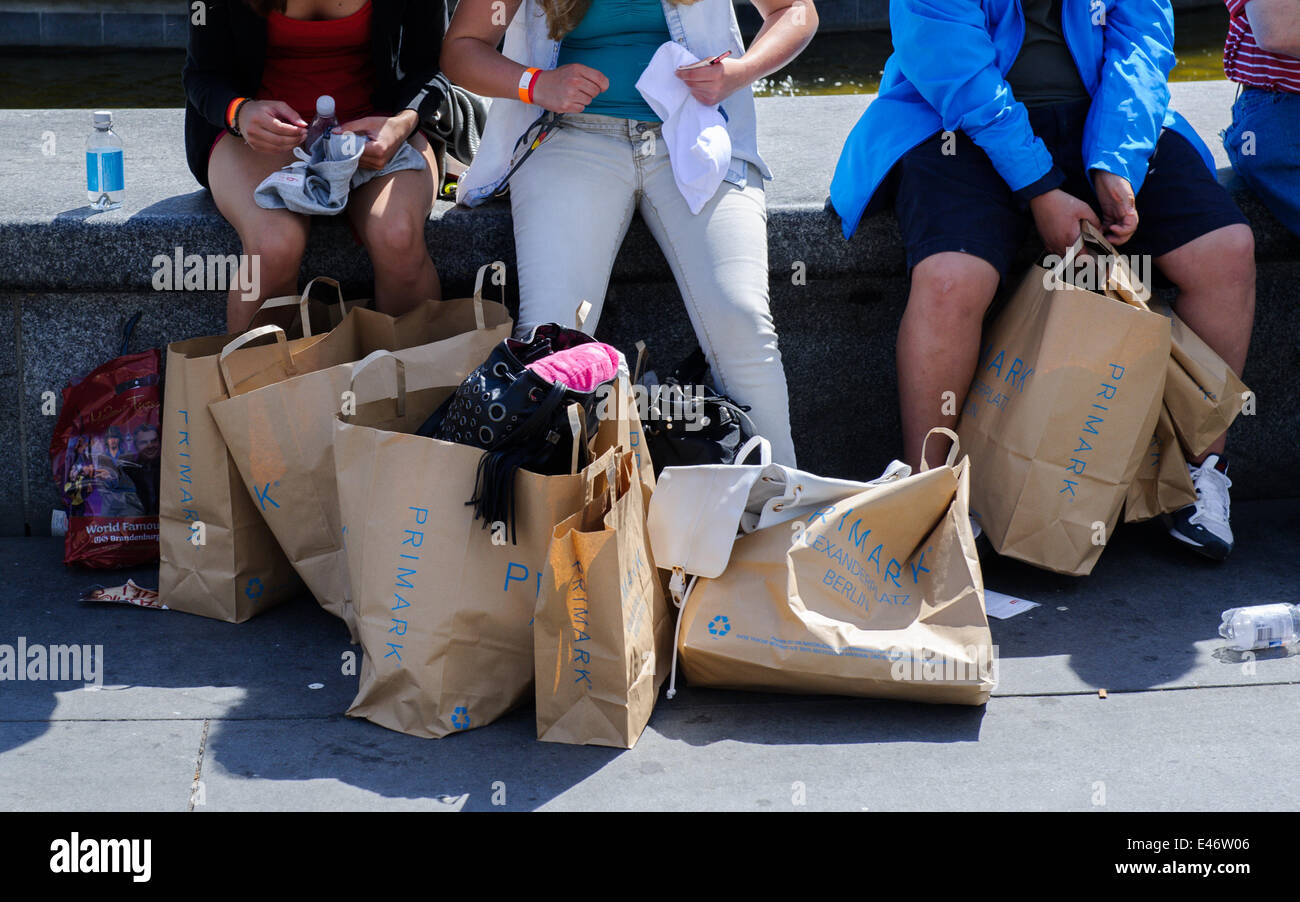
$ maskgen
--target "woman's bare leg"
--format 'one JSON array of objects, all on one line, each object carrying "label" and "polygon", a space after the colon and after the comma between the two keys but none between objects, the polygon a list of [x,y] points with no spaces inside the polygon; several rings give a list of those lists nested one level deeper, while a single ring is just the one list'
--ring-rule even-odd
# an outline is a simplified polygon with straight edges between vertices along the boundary
[{"label": "woman's bare leg", "polygon": [[374,296],[377,310],[395,315],[405,312],[424,300],[441,298],[440,281],[425,240],[425,225],[432,209],[439,181],[436,154],[424,136],[418,132],[408,140],[424,157],[429,167],[421,171],[405,170],[374,179],[351,192],[345,210],[370,254],[375,274]]},{"label": "woman's bare leg", "polygon": [[271,154],[259,153],[237,138],[225,134],[213,150],[209,165],[209,184],[218,209],[237,231],[242,242],[241,281],[248,285],[250,258],[257,256],[256,283],[252,287],[255,297],[246,297],[238,286],[231,286],[227,302],[227,329],[233,333],[245,330],[262,299],[297,293],[298,276],[309,233],[310,218],[284,209],[269,210],[258,207],[254,200],[254,189],[262,180],[294,159],[291,153]]}]

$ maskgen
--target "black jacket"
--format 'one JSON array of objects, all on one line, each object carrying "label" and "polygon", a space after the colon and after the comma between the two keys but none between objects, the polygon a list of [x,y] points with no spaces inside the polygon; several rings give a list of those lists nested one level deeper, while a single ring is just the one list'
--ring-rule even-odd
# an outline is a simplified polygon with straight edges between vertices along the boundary
[{"label": "black jacket", "polygon": [[[225,126],[226,109],[233,98],[254,96],[260,87],[266,52],[266,22],[241,0],[208,0],[204,25],[190,21],[187,57],[182,76],[187,98],[185,137],[188,164],[199,183],[207,187],[208,156],[213,142]],[[443,91],[437,87],[440,48],[447,23],[446,0],[372,0],[372,54],[375,70],[374,108],[396,112],[407,108],[416,110],[422,122],[435,120],[438,106],[446,100]]]}]

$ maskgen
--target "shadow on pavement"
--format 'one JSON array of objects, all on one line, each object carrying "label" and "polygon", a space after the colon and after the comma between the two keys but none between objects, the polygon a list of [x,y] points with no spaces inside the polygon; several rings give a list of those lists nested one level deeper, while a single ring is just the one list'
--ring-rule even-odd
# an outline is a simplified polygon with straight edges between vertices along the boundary
[{"label": "shadow on pavement", "polygon": [[[1196,641],[1217,640],[1221,612],[1231,607],[1294,600],[1300,577],[1300,507],[1293,501],[1262,501],[1238,506],[1233,515],[1235,546],[1231,558],[1221,563],[1209,561],[1176,544],[1157,521],[1119,527],[1091,576],[1073,577],[1055,574],[986,552],[981,557],[986,587],[1041,603],[1042,607],[1005,621],[991,620],[993,637],[1002,659],[1039,659],[1019,666],[1047,667],[1044,657],[1067,655],[1072,670],[1087,686],[1112,690],[1139,690],[1186,681],[1197,665]],[[1238,683],[1238,664],[1221,658],[1223,682]],[[1205,671],[1203,662],[1194,682],[1202,685],[1221,681],[1213,669]]]},{"label": "shadow on pavement", "polygon": [[[99,644],[104,648],[104,690],[81,692],[79,683],[18,682],[5,685],[0,755],[43,736],[53,715],[68,719],[211,719],[203,773],[256,778],[245,806],[275,805],[276,781],[334,780],[393,799],[438,800],[451,807],[489,808],[496,779],[515,787],[507,808],[539,807],[622,757],[621,750],[538,743],[531,704],[495,723],[441,740],[422,740],[343,716],[356,690],[357,678],[341,671],[350,646],[343,625],[304,597],[237,626],[184,614],[79,602],[78,597],[89,584],[135,580],[156,586],[156,569],[100,573],[63,567],[60,539],[0,539],[0,563],[10,591],[0,612],[0,642]],[[1239,544],[1230,561],[1219,565],[1201,561],[1170,543],[1157,524],[1122,528],[1090,578],[1076,579],[985,556],[986,585],[1042,603],[1043,607],[993,625],[993,639],[1024,689],[1001,688],[1004,693],[1079,691],[1073,680],[1119,692],[1172,684],[1211,685],[1220,665],[1226,682],[1242,683],[1239,658],[1216,653],[1211,664],[1198,659],[1194,643],[1215,637],[1221,609],[1239,604],[1291,600],[1300,581],[1300,506],[1293,502],[1256,502],[1242,507],[1234,522]],[[631,766],[652,774],[664,749],[680,742],[696,748],[729,742],[773,746],[978,742],[986,709],[871,700],[739,692],[689,687],[682,681],[676,699],[661,698]],[[1263,654],[1262,667],[1291,668]]]},{"label": "shadow on pavement", "polygon": [[985,706],[926,705],[908,702],[823,696],[783,695],[683,687],[679,684],[678,696],[670,701],[661,696],[649,726],[662,736],[697,746],[729,741],[761,745],[844,745],[898,742],[924,742],[941,743],[978,741]]}]

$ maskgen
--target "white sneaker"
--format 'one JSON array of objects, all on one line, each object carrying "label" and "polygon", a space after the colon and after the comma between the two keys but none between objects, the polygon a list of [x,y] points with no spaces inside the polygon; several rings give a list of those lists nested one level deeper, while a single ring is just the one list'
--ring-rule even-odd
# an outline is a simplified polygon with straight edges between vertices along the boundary
[{"label": "white sneaker", "polygon": [[1212,454],[1198,467],[1189,464],[1189,469],[1197,494],[1196,502],[1165,517],[1171,537],[1194,548],[1198,553],[1217,561],[1224,560],[1232,550],[1234,538],[1229,522],[1230,510],[1229,488],[1233,485],[1227,474],[1227,461],[1219,455]]}]

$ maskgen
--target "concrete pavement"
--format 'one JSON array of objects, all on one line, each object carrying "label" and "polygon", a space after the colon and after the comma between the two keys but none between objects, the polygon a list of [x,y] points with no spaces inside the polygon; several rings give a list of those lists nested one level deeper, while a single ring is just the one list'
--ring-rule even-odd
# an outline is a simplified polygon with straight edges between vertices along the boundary
[{"label": "concrete pavement", "polygon": [[[1233,510],[1238,549],[1222,566],[1203,562],[1170,543],[1155,524],[1121,528],[1092,576],[1076,580],[985,556],[987,586],[1039,602],[1043,606],[992,626],[1000,654],[1000,686],[986,708],[974,709],[850,699],[797,697],[684,688],[672,702],[661,697],[648,729],[632,752],[537,743],[531,707],[519,710],[495,724],[437,741],[415,739],[344,715],[357,680],[340,672],[349,645],[344,627],[305,598],[238,626],[184,614],[78,602],[85,586],[132,574],[74,571],[62,566],[58,539],[0,539],[0,568],[9,590],[0,606],[0,643],[102,644],[103,686],[89,691],[79,683],[0,682],[0,810],[734,810],[1219,810],[1296,809],[1300,795],[1293,751],[1299,739],[1300,655],[1273,652],[1251,662],[1224,651],[1216,633],[1220,610],[1242,604],[1300,600],[1300,501],[1239,503]],[[134,573],[143,584],[156,585],[156,570]]]}]

